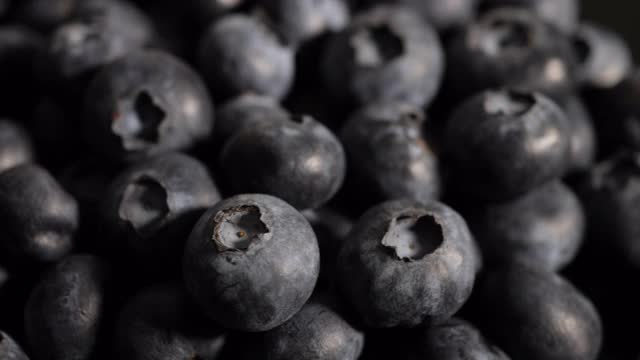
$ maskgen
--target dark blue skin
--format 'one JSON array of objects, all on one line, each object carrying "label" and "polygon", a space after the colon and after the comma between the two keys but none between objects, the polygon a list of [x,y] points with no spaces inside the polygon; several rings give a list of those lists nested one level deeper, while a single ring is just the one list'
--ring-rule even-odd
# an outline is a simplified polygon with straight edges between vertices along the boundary
[{"label": "dark blue skin", "polygon": [[212,102],[207,89],[199,75],[183,62],[169,54],[154,50],[131,52],[127,56],[104,67],[93,80],[86,95],[84,127],[85,139],[100,154],[115,161],[135,161],[142,158],[174,150],[181,150],[189,148],[209,137],[212,130],[214,116]]},{"label": "dark blue skin", "polygon": [[565,113],[550,100],[540,94],[506,89],[483,92],[469,99],[461,105],[448,121],[445,137],[445,146],[449,164],[454,174],[454,180],[458,185],[454,190],[493,202],[514,198],[565,174],[571,166],[570,147],[570,130]]},{"label": "dark blue skin", "polygon": [[481,300],[484,319],[483,328],[507,354],[515,359],[530,360],[595,360],[598,356],[602,342],[602,324],[594,305],[571,284],[560,276],[550,272],[539,271],[526,267],[514,265],[506,268],[499,268],[488,273],[477,290]]},{"label": "dark blue skin", "polygon": [[342,247],[338,260],[338,280],[343,294],[366,324],[373,327],[413,327],[445,320],[458,311],[470,295],[481,259],[469,229],[460,215],[445,205],[435,202],[424,204],[407,200],[397,200],[383,203],[369,210],[359,219]]},{"label": "dark blue skin", "polygon": [[270,97],[247,93],[239,96],[230,100],[218,108],[216,115],[216,119],[215,130],[213,134],[215,142],[217,146],[222,146],[234,135],[240,131],[248,128],[252,128],[266,122],[285,120],[290,116],[285,109],[279,105],[276,99]]},{"label": "dark blue skin", "polygon": [[247,331],[265,331],[280,325],[292,317],[310,297],[318,277],[320,261],[317,240],[310,225],[302,215],[282,200],[266,195],[247,194],[235,196],[220,202],[204,214],[196,225],[187,243],[183,259],[184,279],[188,290],[209,317],[226,328]]},{"label": "dark blue skin", "polygon": [[606,160],[591,169],[581,188],[581,195],[586,207],[588,218],[589,232],[608,248],[614,246],[619,257],[636,267],[640,267],[640,247],[637,239],[640,232],[640,224],[637,219],[640,214],[640,153],[631,151],[621,153]]},{"label": "dark blue skin", "polygon": [[217,97],[230,98],[244,93],[251,92],[280,99],[286,95],[292,85],[295,67],[293,50],[282,42],[273,30],[268,27],[260,18],[241,15],[229,15],[215,22],[206,30],[201,40],[198,56],[200,68]]},{"label": "dark blue skin", "polygon": [[311,209],[320,207],[334,196],[343,182],[346,170],[346,163],[344,151],[340,142],[326,127],[309,116],[290,116],[286,121],[267,121],[259,126],[248,127],[234,135],[226,144],[220,157],[220,170],[226,182],[235,193],[246,193],[250,192],[270,194],[286,201],[298,209]]},{"label": "dark blue skin", "polygon": [[295,315],[281,326],[258,335],[257,346],[253,349],[259,357],[271,360],[309,360],[313,359],[334,360],[354,360],[359,359],[365,340],[364,334],[352,326],[339,315],[325,300],[313,298]]},{"label": "dark blue skin", "polygon": [[344,0],[267,0],[260,3],[274,23],[274,28],[286,42],[288,44],[295,47],[299,46],[305,42],[326,33],[336,32],[345,28],[348,24],[350,19],[350,15],[348,7]]},{"label": "dark blue skin", "polygon": [[103,317],[108,276],[108,270],[101,259],[88,255],[74,255],[64,259],[49,271],[44,276],[32,291],[25,309],[25,332],[34,359],[48,360],[89,359],[95,347]]},{"label": "dark blue skin", "polygon": [[0,331],[0,358],[4,360],[29,360],[29,358],[24,352],[20,345],[15,342],[6,332]]},{"label": "dark blue skin", "polygon": [[421,359],[430,360],[508,360],[511,359],[494,345],[488,342],[476,327],[466,321],[456,318],[452,318],[442,323],[423,330],[419,340],[417,352],[412,359],[417,360]]},{"label": "dark blue skin", "polygon": [[440,42],[434,30],[415,13],[401,6],[383,5],[370,9],[355,16],[347,28],[330,39],[323,58],[322,69],[326,85],[332,95],[339,101],[361,105],[384,101],[399,101],[421,106],[428,105],[439,89],[444,67],[444,57]]},{"label": "dark blue skin", "polygon": [[521,7],[530,11],[545,21],[567,33],[571,33],[575,31],[578,26],[580,9],[580,0],[481,0],[481,7],[488,9],[502,7]]},{"label": "dark blue skin", "polygon": [[585,231],[585,216],[581,205],[575,194],[566,186],[557,180],[537,188],[518,198],[502,203],[489,204],[479,208],[473,216],[469,217],[469,221],[487,262],[509,263],[514,262],[524,263],[534,268],[546,271],[558,271],[573,260],[581,245]]},{"label": "dark blue skin", "polygon": [[500,8],[485,14],[469,24],[461,31],[451,38],[447,45],[447,70],[445,95],[454,103],[459,102],[472,95],[483,90],[504,87],[514,87],[528,91],[540,92],[560,102],[564,102],[573,91],[575,82],[575,56],[568,37],[562,35],[525,9],[509,8]]},{"label": "dark blue skin", "polygon": [[182,360],[191,359],[216,360],[225,342],[225,335],[216,325],[204,320],[180,284],[164,284],[145,288],[128,301],[120,314],[117,327],[114,334],[116,339],[114,356],[119,359],[138,360]]},{"label": "dark blue skin", "polygon": [[5,234],[0,245],[6,251],[14,257],[13,261],[30,263],[37,262],[51,262],[59,260],[72,250],[74,235],[78,227],[78,204],[56,181],[47,171],[36,165],[24,164],[8,170],[0,174],[0,223],[4,227]]},{"label": "dark blue skin", "polygon": [[128,1],[118,0],[84,0],[78,2],[70,18],[53,31],[48,50],[47,66],[57,80],[62,81],[61,85],[91,72],[104,65],[151,44],[156,35],[153,26],[147,16]]},{"label": "dark blue skin", "polygon": [[102,219],[106,230],[110,232],[107,241],[119,243],[110,245],[131,253],[141,261],[153,258],[153,263],[160,264],[164,267],[175,259],[175,254],[181,251],[192,227],[204,211],[222,199],[205,166],[195,159],[179,153],[169,153],[146,159],[128,168],[113,181],[106,193],[102,207]]},{"label": "dark blue skin", "polygon": [[596,131],[590,114],[582,100],[578,97],[572,97],[566,102],[565,109],[571,131],[570,138],[570,152],[571,162],[570,173],[575,173],[589,169],[594,164],[598,148]]},{"label": "dark blue skin", "polygon": [[421,14],[426,21],[434,26],[439,30],[448,30],[465,24],[475,16],[475,10],[479,0],[402,0],[398,1],[388,0],[366,0],[365,3],[386,3],[399,4],[413,8]]},{"label": "dark blue skin", "polygon": [[633,70],[633,63],[631,51],[623,39],[617,34],[612,31],[594,24],[588,23],[582,23],[572,38],[574,47],[579,63],[578,79],[581,86],[590,89],[603,89],[610,88],[620,83]]},{"label": "dark blue skin", "polygon": [[359,200],[369,205],[382,201],[397,199],[412,199],[422,202],[426,202],[439,198],[441,183],[438,160],[422,133],[426,114],[419,108],[408,104],[392,102],[370,105],[360,110],[346,122],[341,132],[341,139],[347,154],[352,185],[351,192],[368,190],[371,196],[364,196]]},{"label": "dark blue skin", "polygon": [[35,156],[33,146],[30,138],[23,127],[13,121],[6,119],[0,119],[0,173],[11,168],[25,163],[29,163],[33,161]]}]

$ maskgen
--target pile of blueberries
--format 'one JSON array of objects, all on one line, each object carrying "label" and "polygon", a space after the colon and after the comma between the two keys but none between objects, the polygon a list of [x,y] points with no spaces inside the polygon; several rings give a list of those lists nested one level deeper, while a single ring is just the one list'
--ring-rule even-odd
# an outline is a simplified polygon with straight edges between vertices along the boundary
[{"label": "pile of blueberries", "polygon": [[0,360],[350,360],[354,359],[445,360],[625,360],[639,357],[640,294],[634,289],[640,278],[640,74],[624,41],[611,30],[579,20],[580,0],[1,0],[0,13]]}]

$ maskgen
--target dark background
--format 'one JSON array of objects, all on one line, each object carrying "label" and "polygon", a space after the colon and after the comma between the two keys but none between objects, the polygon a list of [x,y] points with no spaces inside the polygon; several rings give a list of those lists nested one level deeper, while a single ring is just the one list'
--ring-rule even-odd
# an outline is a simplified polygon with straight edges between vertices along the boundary
[{"label": "dark background", "polygon": [[636,0],[582,0],[582,13],[583,19],[599,24],[604,25],[622,35],[632,49],[634,55],[634,59],[638,59],[640,55],[640,2]]}]

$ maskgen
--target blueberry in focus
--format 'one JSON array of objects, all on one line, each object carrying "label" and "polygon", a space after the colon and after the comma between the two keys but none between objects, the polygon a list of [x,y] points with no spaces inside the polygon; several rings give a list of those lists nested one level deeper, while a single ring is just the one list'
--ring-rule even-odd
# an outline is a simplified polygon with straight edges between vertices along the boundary
[{"label": "blueberry in focus", "polygon": [[549,181],[564,175],[570,167],[570,132],[566,115],[555,103],[540,94],[508,89],[486,91],[471,98],[461,105],[448,121],[445,137],[445,145],[450,167],[460,192],[491,201],[506,200],[525,193]]},{"label": "blueberry in focus", "polygon": [[100,259],[89,255],[74,255],[64,259],[48,272],[44,276],[32,291],[25,309],[25,332],[35,359],[49,360],[66,359],[89,359],[94,349],[103,319],[108,273],[106,266]]},{"label": "blueberry in focus", "polygon": [[319,252],[316,238],[311,227],[303,215],[283,201],[268,195],[249,194],[235,196],[220,202],[206,212],[196,225],[187,243],[183,259],[184,279],[188,290],[209,317],[226,328],[248,331],[266,331],[284,323],[300,310],[313,291],[319,272]]},{"label": "blueberry in focus", "polygon": [[447,70],[445,94],[455,103],[483,90],[501,87],[514,87],[528,91],[537,91],[551,97],[558,102],[564,102],[573,89],[575,81],[575,58],[569,39],[548,26],[530,12],[523,9],[511,8],[500,8],[485,14],[469,24],[447,43]]},{"label": "blueberry in focus", "polygon": [[383,101],[396,101],[409,103],[418,106],[428,105],[440,87],[444,66],[444,54],[436,32],[414,12],[401,6],[381,5],[356,15],[348,27],[328,40],[321,67],[326,86],[332,96],[342,102],[360,105]]},{"label": "blueberry in focus", "polygon": [[216,97],[229,98],[249,92],[281,99],[287,94],[293,82],[294,70],[294,52],[289,46],[285,45],[279,37],[263,20],[256,16],[236,15],[229,15],[213,23],[205,32],[201,40],[198,55],[200,68]]},{"label": "blueberry in focus", "polygon": [[275,29],[286,42],[288,44],[295,47],[300,45],[304,42],[328,32],[336,32],[341,30],[347,26],[350,19],[350,15],[348,7],[344,0],[266,0],[261,4],[274,24]]},{"label": "blueberry in focus", "polygon": [[116,178],[107,191],[102,208],[103,223],[110,232],[109,240],[123,242],[120,247],[144,258],[150,257],[166,266],[170,259],[181,251],[192,227],[202,214],[221,199],[217,189],[203,164],[189,156],[177,153],[170,153],[150,158],[131,166]]},{"label": "blueberry in focus", "polygon": [[415,10],[429,23],[439,30],[448,30],[465,24],[474,18],[478,0],[402,0],[398,1],[386,0],[368,0],[365,2],[374,3],[393,3],[406,6]]},{"label": "blueberry in focus", "polygon": [[335,136],[324,126],[309,116],[304,115],[300,116],[294,115],[283,121],[267,121],[263,124],[244,129],[231,138],[226,144],[222,152],[220,160],[221,174],[235,193],[266,193],[280,198],[299,209],[317,208],[331,199],[336,193],[342,184],[346,172],[345,155],[342,146]]},{"label": "blueberry in focus", "polygon": [[508,360],[510,359],[504,352],[494,345],[488,342],[478,329],[468,322],[458,318],[452,318],[442,323],[432,326],[422,331],[419,340],[417,353],[413,359],[456,360],[479,359],[492,360]]},{"label": "blueberry in focus", "polygon": [[538,17],[550,24],[567,33],[571,33],[575,31],[578,25],[580,12],[580,0],[481,0],[481,8],[486,9],[491,9],[503,7],[519,7],[530,11]]},{"label": "blueberry in focus", "polygon": [[558,181],[554,181],[533,190],[515,199],[502,203],[489,204],[478,209],[476,216],[470,218],[473,232],[487,262],[517,262],[526,264],[534,268],[547,271],[557,271],[571,262],[580,248],[585,230],[585,216],[577,196],[566,186]]},{"label": "blueberry in focus", "polygon": [[260,334],[258,345],[255,350],[267,359],[276,360],[311,359],[342,360],[354,360],[359,359],[365,340],[364,334],[352,326],[344,319],[329,305],[327,300],[312,298],[300,311],[289,320],[280,326]]},{"label": "blueberry in focus", "polygon": [[285,109],[279,105],[276,99],[270,97],[247,93],[234,98],[225,103],[219,107],[216,113],[216,121],[214,135],[214,141],[217,145],[221,146],[234,135],[242,130],[249,128],[253,128],[267,122],[279,121],[288,119],[289,115]]},{"label": "blueberry in focus", "polygon": [[30,138],[25,129],[17,123],[7,119],[0,119],[0,172],[4,171],[22,164],[33,162],[35,156],[33,146]]},{"label": "blueberry in focus", "polygon": [[168,151],[188,149],[209,136],[212,130],[214,115],[212,102],[206,87],[198,74],[180,60],[168,54],[153,50],[133,52],[103,68],[93,80],[86,95],[84,129],[87,143],[104,156],[112,160],[129,162]]},{"label": "blueberry in focus", "polygon": [[59,260],[72,250],[75,233],[78,227],[78,207],[77,203],[46,170],[36,165],[24,164],[0,173],[0,223],[3,227],[5,234],[0,245],[19,262],[50,262]]},{"label": "blueberry in focus", "polygon": [[216,359],[225,342],[224,333],[214,324],[202,319],[201,315],[195,309],[185,290],[178,284],[163,284],[149,287],[142,290],[128,301],[119,316],[116,332],[115,356],[120,359],[137,360],[168,359]]},{"label": "blueberry in focus", "polygon": [[525,360],[534,359],[561,360],[595,360],[598,356],[602,342],[602,326],[598,313],[592,303],[571,284],[560,276],[553,273],[535,270],[524,266],[513,266],[497,269],[488,273],[478,289],[483,307],[485,317],[484,326],[487,332],[507,354],[515,358]]},{"label": "blueberry in focus", "polygon": [[23,350],[17,342],[6,333],[0,330],[0,358],[8,360],[29,360],[29,357],[25,354]]},{"label": "blueberry in focus", "polygon": [[357,200],[368,204],[395,199],[411,199],[425,203],[440,197],[441,182],[437,158],[423,135],[424,112],[418,107],[404,103],[390,102],[372,104],[358,111],[346,122],[341,132],[341,139],[347,155],[352,184],[349,190],[355,192],[368,190],[371,196],[363,196]]},{"label": "blueberry in focus", "polygon": [[458,311],[470,295],[481,259],[471,234],[464,219],[452,209],[438,202],[420,203],[408,200],[398,200],[382,203],[369,210],[358,220],[341,249],[338,261],[338,279],[342,293],[367,325],[374,327],[413,327],[445,320]]},{"label": "blueberry in focus", "polygon": [[640,214],[640,153],[629,151],[618,154],[600,163],[591,170],[581,187],[581,193],[588,215],[589,231],[593,237],[609,247],[613,246],[617,253],[634,266],[640,266],[640,244],[637,237],[640,232],[640,225],[638,221]]},{"label": "blueberry in focus", "polygon": [[578,80],[580,85],[589,89],[603,89],[610,88],[618,84],[632,71],[633,63],[631,51],[626,43],[616,33],[597,25],[589,23],[582,23],[572,38],[573,45],[578,61]]}]

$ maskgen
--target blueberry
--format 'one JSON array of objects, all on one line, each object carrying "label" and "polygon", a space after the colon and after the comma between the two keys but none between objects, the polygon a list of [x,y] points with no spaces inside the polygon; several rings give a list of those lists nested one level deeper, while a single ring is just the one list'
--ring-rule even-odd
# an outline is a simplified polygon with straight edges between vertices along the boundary
[{"label": "blueberry", "polygon": [[635,266],[640,266],[640,247],[636,236],[640,231],[640,224],[637,219],[640,214],[640,153],[634,152],[623,152],[599,164],[591,170],[581,189],[581,193],[586,205],[588,216],[589,231],[593,234],[595,239],[606,242],[607,249],[613,245],[628,262]]},{"label": "blueberry", "polygon": [[569,121],[570,133],[570,148],[571,166],[570,170],[573,172],[582,171],[591,167],[594,163],[597,151],[597,145],[596,131],[590,114],[582,100],[578,97],[571,97],[567,102],[565,106],[566,114]]},{"label": "blueberry", "polygon": [[215,326],[202,319],[192,304],[185,290],[179,284],[165,284],[148,287],[142,290],[131,299],[126,304],[119,317],[116,333],[116,358],[132,360],[175,359],[216,359],[225,341],[224,333]]},{"label": "blueberry", "polygon": [[412,8],[419,12],[427,22],[433,25],[439,30],[446,30],[463,25],[474,18],[478,0],[402,0],[398,1],[388,0],[367,0],[367,2],[376,3],[394,3],[404,5]]},{"label": "blueberry", "polygon": [[340,101],[362,105],[382,101],[399,101],[421,106],[429,104],[440,86],[444,65],[444,57],[440,42],[434,30],[414,12],[399,6],[377,6],[354,17],[353,21],[346,29],[329,40],[322,65],[323,76],[330,93]]},{"label": "blueberry", "polygon": [[8,170],[0,174],[0,223],[5,231],[5,235],[1,244],[4,250],[23,261],[47,262],[59,260],[71,250],[73,245],[75,232],[78,226],[78,204],[69,194],[65,192],[53,177],[46,170],[36,165],[24,164]]},{"label": "blueberry", "polygon": [[372,196],[364,196],[360,201],[369,203],[404,198],[426,203],[439,197],[441,184],[437,158],[422,133],[425,116],[420,108],[404,103],[391,102],[372,104],[362,109],[349,119],[342,129],[341,138],[347,154],[351,179],[355,185],[353,191],[368,189]]},{"label": "blueberry", "polygon": [[312,299],[295,315],[281,326],[260,334],[261,344],[256,348],[264,358],[275,360],[302,359],[351,360],[359,359],[365,341],[364,334],[353,327],[329,306],[325,299]]},{"label": "blueberry", "polygon": [[465,303],[471,292],[480,262],[479,254],[465,222],[460,215],[448,207],[438,202],[423,204],[407,200],[399,200],[383,203],[367,211],[358,221],[344,243],[338,259],[338,279],[343,293],[367,325],[375,327],[412,326],[444,320],[450,317]]},{"label": "blueberry", "polygon": [[632,70],[633,64],[631,51],[623,39],[616,34],[609,30],[591,23],[582,23],[572,39],[575,52],[579,61],[578,74],[579,83],[584,87],[599,89],[604,89],[612,87],[620,83]]},{"label": "blueberry", "polygon": [[554,181],[531,191],[526,194],[508,202],[487,205],[478,210],[477,214],[470,222],[487,261],[508,262],[520,262],[541,270],[554,271],[561,269],[573,260],[582,243],[585,225],[585,218],[580,202],[574,193],[559,181]]},{"label": "blueberry", "polygon": [[511,198],[520,195],[564,174],[570,166],[570,146],[568,121],[563,111],[551,101],[540,94],[506,89],[486,91],[473,97],[460,106],[448,122],[445,139],[447,152],[451,166],[461,190],[476,197],[494,201]]},{"label": "blueberry", "polygon": [[32,162],[34,158],[34,150],[30,139],[27,133],[21,126],[10,120],[4,119],[0,119],[0,172],[4,171],[22,164]]},{"label": "blueberry", "polygon": [[192,227],[200,216],[211,206],[218,202],[221,198],[204,165],[191,157],[177,153],[170,153],[150,158],[131,166],[116,178],[106,193],[102,207],[103,222],[110,232],[109,240],[121,242],[126,250],[131,251],[142,259],[152,258],[166,266],[175,255],[181,251]]},{"label": "blueberry", "polygon": [[442,323],[434,326],[423,331],[419,340],[418,353],[415,359],[454,360],[468,360],[472,359],[495,360],[507,360],[511,359],[498,348],[487,341],[477,328],[465,321],[457,318],[452,318]]},{"label": "blueberry", "polygon": [[279,105],[276,99],[270,97],[247,93],[232,99],[221,106],[216,113],[216,125],[214,135],[215,141],[218,145],[222,145],[234,135],[242,130],[255,127],[266,122],[279,121],[283,119],[287,120],[289,116],[286,110]]},{"label": "blueberry", "polygon": [[299,209],[316,208],[330,200],[340,187],[343,181],[345,172],[345,156],[341,144],[327,128],[309,116],[293,116],[285,121],[272,121],[240,131],[227,142],[221,156],[221,173],[227,182],[236,193],[252,192],[269,194],[281,198]]},{"label": "blueberry", "polygon": [[290,46],[297,46],[308,40],[328,32],[334,32],[342,30],[348,25],[350,14],[346,2],[341,0],[266,0],[262,5],[274,23],[275,29]]},{"label": "blueberry", "polygon": [[576,63],[571,45],[567,38],[545,24],[532,13],[522,9],[507,8],[495,10],[484,15],[467,25],[465,29],[452,38],[447,45],[447,58],[446,95],[459,101],[482,90],[506,86],[517,87],[524,90],[541,92],[562,103],[572,91],[575,80],[574,68]]},{"label": "blueberry", "polygon": [[478,290],[481,295],[486,328],[501,347],[512,357],[524,360],[534,359],[559,360],[596,360],[602,341],[602,327],[598,313],[592,303],[577,290],[574,286],[558,275],[548,272],[538,271],[522,266],[512,266],[490,272]]},{"label": "blueberry", "polygon": [[141,51],[132,53],[104,67],[93,80],[86,96],[86,114],[84,124],[87,142],[103,155],[117,161],[134,161],[144,157],[174,150],[186,149],[209,136],[213,125],[213,112],[212,103],[205,85],[197,74],[181,61],[168,54],[157,51]]},{"label": "blueberry", "polygon": [[512,7],[521,7],[529,10],[537,16],[565,32],[570,33],[576,30],[579,20],[580,4],[580,0],[484,0],[481,4],[483,8]]},{"label": "blueberry", "polygon": [[6,333],[0,330],[0,358],[8,360],[29,360],[29,357],[25,354],[23,350],[17,342]]},{"label": "blueberry", "polygon": [[216,96],[225,97],[233,97],[248,92],[270,96],[279,99],[286,95],[292,84],[294,72],[294,53],[289,47],[283,44],[276,34],[259,18],[242,15],[229,15],[212,24],[202,38],[199,51],[199,61],[200,67],[209,84],[215,91]]},{"label": "blueberry", "polygon": [[185,282],[190,293],[211,318],[227,328],[249,331],[263,331],[271,329],[290,319],[303,305],[311,295],[319,273],[319,252],[316,238],[307,220],[292,207],[283,201],[269,195],[238,195],[220,202],[206,212],[195,227],[187,243],[183,260]]},{"label": "blueberry", "polygon": [[35,358],[52,360],[61,359],[89,359],[94,349],[103,317],[105,301],[105,293],[108,277],[106,265],[98,258],[88,255],[74,255],[63,260],[45,274],[41,280],[32,291],[25,309],[25,329],[30,348]]},{"label": "blueberry", "polygon": [[116,0],[85,0],[79,2],[71,18],[55,29],[50,40],[47,60],[51,63],[47,65],[55,79],[62,81],[61,85],[65,86],[67,81],[77,78],[143,47],[149,45],[155,37],[155,32],[149,18],[128,1]]}]

